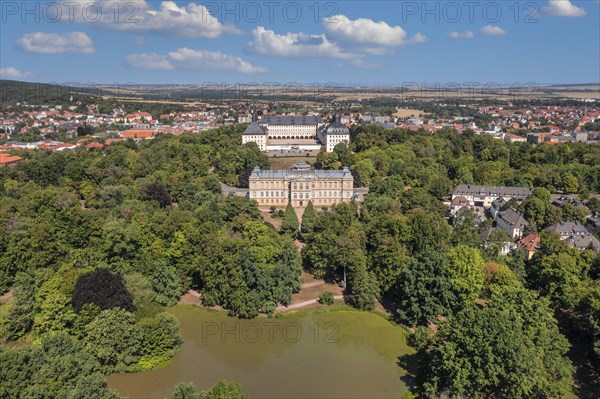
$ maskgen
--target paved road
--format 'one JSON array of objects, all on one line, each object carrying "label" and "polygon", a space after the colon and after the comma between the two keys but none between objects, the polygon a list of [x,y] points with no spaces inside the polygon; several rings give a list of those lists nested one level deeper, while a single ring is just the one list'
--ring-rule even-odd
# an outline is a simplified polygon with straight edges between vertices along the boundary
[{"label": "paved road", "polygon": [[245,188],[239,188],[230,186],[223,183],[220,183],[222,192],[225,197],[228,197],[232,195],[232,194],[236,196],[247,196],[249,192],[249,189]]}]

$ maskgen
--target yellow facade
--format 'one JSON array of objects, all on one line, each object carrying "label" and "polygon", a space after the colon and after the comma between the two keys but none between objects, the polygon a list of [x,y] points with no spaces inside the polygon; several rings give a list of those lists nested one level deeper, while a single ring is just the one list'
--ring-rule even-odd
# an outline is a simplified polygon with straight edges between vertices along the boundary
[{"label": "yellow facade", "polygon": [[256,201],[259,207],[269,207],[274,206],[278,208],[286,207],[289,202],[295,207],[306,207],[310,200],[316,208],[328,207],[344,202],[350,202],[353,197],[353,178],[351,172],[346,168],[334,171],[316,170],[309,169],[307,165],[302,163],[289,170],[267,171],[262,171],[258,168],[254,170],[249,179],[249,192],[250,198]]}]

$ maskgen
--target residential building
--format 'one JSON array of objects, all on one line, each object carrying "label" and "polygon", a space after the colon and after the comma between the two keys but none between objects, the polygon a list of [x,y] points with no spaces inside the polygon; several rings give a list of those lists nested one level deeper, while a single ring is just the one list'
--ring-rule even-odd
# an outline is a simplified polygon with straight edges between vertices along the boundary
[{"label": "residential building", "polygon": [[0,167],[9,166],[13,166],[21,162],[22,162],[22,158],[18,156],[0,152]]},{"label": "residential building", "polygon": [[523,235],[529,224],[522,215],[513,209],[509,208],[505,210],[498,213],[496,218],[497,226],[505,230],[510,237],[514,239],[521,239]]},{"label": "residential building", "polygon": [[502,230],[503,229],[488,227],[481,232],[481,236],[483,240],[483,246],[486,250],[493,246],[497,247],[499,256],[505,256],[509,255],[512,250],[517,248],[516,247],[515,243],[508,239]]},{"label": "residential building", "polygon": [[519,142],[527,142],[527,138],[525,137],[520,136],[513,134],[510,133],[506,134],[504,138],[508,140],[508,141],[512,143]]},{"label": "residential building", "polygon": [[595,229],[600,228],[600,212],[596,212],[595,214],[589,215],[586,219],[586,227],[592,231]]},{"label": "residential building", "polygon": [[146,112],[135,112],[137,113],[128,114],[123,117],[124,122],[127,123],[131,123],[135,121],[145,121],[149,122],[152,120],[152,116],[150,113]]},{"label": "residential building", "polygon": [[565,241],[569,246],[583,250],[590,248],[596,252],[600,253],[600,241],[588,230],[581,224],[577,222],[560,222],[548,228],[547,231],[554,233],[560,236],[561,240]]},{"label": "residential building", "polygon": [[126,138],[131,138],[135,140],[148,139],[154,138],[153,137],[153,131],[150,129],[131,129],[124,132],[123,133],[123,138],[128,139]]},{"label": "residential building", "polygon": [[527,260],[531,259],[539,246],[541,239],[539,235],[534,233],[530,233],[517,242],[518,247],[525,251]]},{"label": "residential building", "polygon": [[591,235],[585,236],[573,236],[566,239],[565,238],[565,242],[570,246],[578,249],[584,251],[582,250],[590,249],[597,253],[600,253],[600,242],[595,236]]},{"label": "residential building", "polygon": [[273,206],[280,208],[286,207],[289,202],[295,207],[306,207],[309,201],[312,201],[313,205],[318,208],[328,207],[332,205],[351,201],[353,197],[353,177],[348,167],[341,170],[312,170],[308,164],[301,162],[296,164],[289,170],[262,170],[256,166],[249,178],[249,197],[258,203],[258,207],[269,207]]},{"label": "residential building", "polygon": [[503,206],[507,204],[508,201],[505,198],[501,197],[493,201],[490,208],[490,213],[492,217],[492,218],[496,219],[498,214],[501,210]]},{"label": "residential building", "polygon": [[487,208],[491,207],[492,202],[499,198],[503,198],[507,201],[514,198],[521,202],[532,194],[532,188],[520,187],[487,186],[471,185],[458,185],[454,190],[452,196],[453,201],[457,196],[462,196],[468,200],[472,206]]},{"label": "residential building", "polygon": [[560,239],[565,239],[574,236],[582,236],[591,235],[591,233],[581,224],[577,222],[559,222],[547,228],[547,231],[557,234],[562,238]]},{"label": "residential building", "polygon": [[93,143],[90,143],[85,146],[87,150],[102,150],[104,147],[104,145],[100,143],[96,142],[91,142]]},{"label": "residential building", "polygon": [[471,201],[460,195],[453,198],[450,204],[450,211],[452,215],[455,215],[464,208],[468,209],[472,208]]}]

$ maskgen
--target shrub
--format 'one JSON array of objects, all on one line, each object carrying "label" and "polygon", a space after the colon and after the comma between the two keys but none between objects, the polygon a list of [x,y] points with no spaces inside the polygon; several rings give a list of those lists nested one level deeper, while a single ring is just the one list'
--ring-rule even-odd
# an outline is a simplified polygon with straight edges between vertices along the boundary
[{"label": "shrub", "polygon": [[319,303],[326,305],[333,305],[334,303],[334,296],[332,292],[326,292],[322,294],[321,294],[318,300]]}]

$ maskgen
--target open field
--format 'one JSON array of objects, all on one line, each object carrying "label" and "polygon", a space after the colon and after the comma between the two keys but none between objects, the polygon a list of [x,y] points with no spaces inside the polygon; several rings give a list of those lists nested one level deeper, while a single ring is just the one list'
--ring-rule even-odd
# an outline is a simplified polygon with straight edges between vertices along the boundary
[{"label": "open field", "polygon": [[415,109],[400,109],[400,108],[392,115],[399,118],[414,117],[412,116],[417,117],[425,113],[424,111]]},{"label": "open field", "polygon": [[[342,92],[321,94],[319,98],[324,101],[338,101],[351,102],[369,100],[380,98],[391,98],[400,101],[409,101],[413,100],[424,101],[437,101],[445,99],[459,99],[475,101],[488,100],[507,101],[545,99],[583,99],[588,98],[600,100],[600,88],[591,86],[586,89],[581,87],[577,88],[571,87],[565,88],[542,86],[513,91],[509,87],[497,90],[491,88],[486,92],[474,91],[464,88],[413,90],[402,92],[395,90],[375,92],[364,91],[353,93]],[[114,96],[103,96],[104,100],[111,99],[126,102],[182,105],[187,107],[208,106],[218,106],[218,100],[212,103],[199,101],[144,99],[139,97],[127,98],[116,95]],[[307,96],[305,100],[294,93],[283,93],[280,100],[290,104],[298,106],[316,107],[323,106],[322,102],[314,102],[314,96]],[[243,99],[224,96],[223,101],[235,100],[241,102],[253,102],[252,98]],[[412,113],[404,116],[412,116]],[[260,100],[269,100],[264,98]]]},{"label": "open field", "polygon": [[180,105],[190,107],[197,107],[210,106],[213,104],[195,101],[188,101],[166,100],[152,100],[136,97],[129,98],[118,96],[102,96],[102,100],[107,100],[112,99],[124,102],[142,103],[155,104],[163,104]]}]

